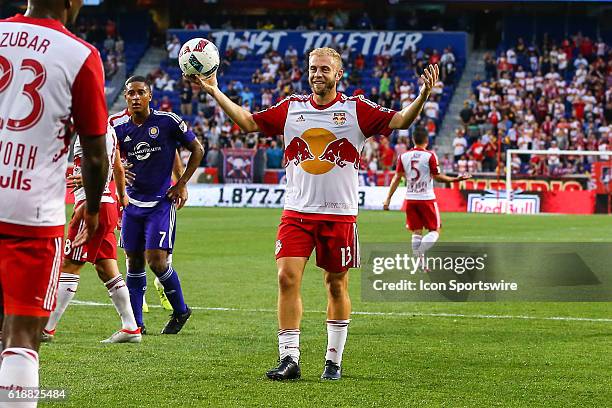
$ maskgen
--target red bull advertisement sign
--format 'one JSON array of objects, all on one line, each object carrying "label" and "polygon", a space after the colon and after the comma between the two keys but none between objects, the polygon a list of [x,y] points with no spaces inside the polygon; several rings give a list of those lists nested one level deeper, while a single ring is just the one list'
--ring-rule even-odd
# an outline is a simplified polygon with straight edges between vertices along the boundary
[{"label": "red bull advertisement sign", "polygon": [[540,212],[540,197],[536,195],[518,194],[521,192],[512,193],[509,200],[505,193],[489,191],[483,194],[479,193],[468,194],[468,199],[467,212],[507,214],[505,213],[518,214],[536,214]]},{"label": "red bull advertisement sign", "polygon": [[[542,176],[543,177],[520,178],[512,179],[512,188],[515,190],[529,191],[534,192],[538,191],[542,192],[551,191],[578,191],[587,189],[589,180],[589,176],[570,176],[556,179]],[[505,191],[506,187],[505,179],[499,179],[495,176],[488,176],[478,175],[477,177],[452,184],[451,188],[462,190],[501,190]]]}]

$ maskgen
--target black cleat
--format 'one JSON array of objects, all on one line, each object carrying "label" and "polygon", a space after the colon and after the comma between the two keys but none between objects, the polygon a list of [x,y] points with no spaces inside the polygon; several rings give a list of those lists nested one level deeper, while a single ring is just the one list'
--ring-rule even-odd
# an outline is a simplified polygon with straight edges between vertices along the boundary
[{"label": "black cleat", "polygon": [[269,379],[277,381],[290,380],[295,380],[300,379],[301,375],[301,370],[299,365],[291,356],[287,356],[281,360],[278,367],[270,370],[265,374]]},{"label": "black cleat", "polygon": [[341,377],[341,367],[337,364],[330,360],[326,360],[324,370],[321,376],[322,381],[323,380],[339,380]]},{"label": "black cleat", "polygon": [[147,333],[145,325],[144,324],[141,326],[139,326],[140,330],[140,334],[142,335],[146,335]]},{"label": "black cleat", "polygon": [[182,314],[178,314],[174,313],[170,315],[170,319],[165,326],[161,332],[161,334],[178,334],[192,314],[192,310],[187,306],[187,312]]}]

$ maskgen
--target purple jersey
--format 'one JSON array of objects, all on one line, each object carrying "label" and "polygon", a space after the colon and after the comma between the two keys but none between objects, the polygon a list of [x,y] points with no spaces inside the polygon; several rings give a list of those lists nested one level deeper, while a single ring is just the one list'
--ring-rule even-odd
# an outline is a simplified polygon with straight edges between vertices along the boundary
[{"label": "purple jersey", "polygon": [[132,165],[131,171],[135,174],[135,179],[132,185],[127,187],[127,191],[131,204],[142,207],[151,207],[156,205],[166,194],[171,185],[172,170],[176,149],[181,145],[186,146],[197,137],[179,116],[173,113],[152,110],[149,116],[142,125],[136,125],[131,119],[126,111],[110,117],[109,122],[115,130],[121,155]]}]

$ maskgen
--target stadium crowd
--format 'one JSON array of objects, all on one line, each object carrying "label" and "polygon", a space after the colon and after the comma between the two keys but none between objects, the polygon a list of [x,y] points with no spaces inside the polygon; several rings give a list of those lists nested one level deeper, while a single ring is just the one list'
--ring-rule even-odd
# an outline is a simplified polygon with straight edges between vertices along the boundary
[{"label": "stadium crowd", "polygon": [[[455,169],[459,171],[496,171],[498,145],[504,151],[508,149],[547,150],[551,152],[562,150],[593,150],[606,151],[612,149],[612,53],[610,47],[600,39],[596,42],[577,33],[558,44],[546,39],[539,45],[533,44],[529,46],[520,38],[516,44],[505,49],[500,48],[495,56],[488,53],[485,57],[485,78],[473,82],[473,94],[464,104],[464,108],[460,114],[463,126],[457,130],[453,143]],[[512,173],[539,176],[561,176],[571,174],[582,174],[590,172],[592,162],[606,157],[525,154],[513,157]]]},{"label": "stadium crowd", "polygon": [[[511,148],[547,150],[612,150],[612,134],[610,124],[612,108],[612,51],[601,39],[595,42],[578,34],[565,39],[559,44],[546,39],[540,44],[527,45],[521,38],[515,45],[485,56],[483,78],[476,78],[472,85],[473,94],[465,102],[460,114],[462,126],[458,129],[452,142],[452,154],[439,158],[444,171],[471,172],[503,172],[505,163],[504,151]],[[362,152],[361,169],[371,172],[392,170],[399,155],[410,147],[410,132],[417,131],[427,132],[433,145],[461,67],[450,47],[443,50],[409,50],[400,57],[391,57],[387,48],[378,56],[368,58],[338,44],[331,44],[342,56],[345,72],[337,90],[350,95],[361,95],[385,107],[400,109],[411,103],[418,93],[418,78],[427,63],[440,63],[442,82],[426,105],[417,125],[410,131],[396,131],[389,137],[370,138]],[[167,42],[169,63],[149,75],[160,96],[153,101],[159,109],[179,112],[188,120],[211,156],[206,155],[205,164],[214,167],[219,159],[218,150],[227,147],[263,148],[271,159],[266,161],[267,168],[282,168],[281,138],[267,139],[243,134],[206,95],[181,79],[177,66],[180,41],[175,36]],[[228,48],[224,53],[218,75],[223,89],[231,99],[252,111],[264,109],[293,93],[309,93],[305,64],[295,48],[289,47],[283,55],[271,49],[264,56],[255,56],[245,37],[236,48]],[[589,173],[592,162],[603,158],[533,154],[513,157],[512,172],[519,174],[557,176]]]},{"label": "stadium crowd", "polygon": [[100,52],[103,63],[106,79],[112,78],[117,72],[122,64],[125,64],[125,42],[119,34],[115,21],[109,18],[104,23],[95,19],[88,19],[82,18],[77,21],[76,34],[82,39],[94,45]]}]

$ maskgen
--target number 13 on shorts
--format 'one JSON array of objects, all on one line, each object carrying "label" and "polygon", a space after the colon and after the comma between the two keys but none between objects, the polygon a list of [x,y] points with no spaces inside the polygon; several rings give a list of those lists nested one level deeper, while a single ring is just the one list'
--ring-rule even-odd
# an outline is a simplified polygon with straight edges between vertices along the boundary
[{"label": "number 13 on shorts", "polygon": [[345,267],[350,264],[353,259],[353,255],[351,252],[351,248],[352,247],[349,246],[340,248],[341,250],[341,262],[343,267]]}]

